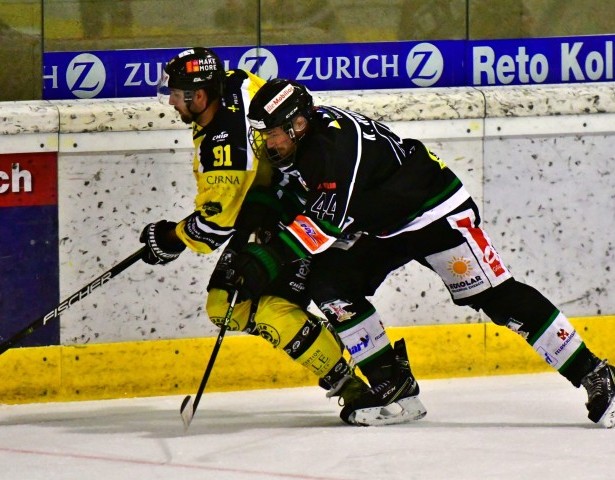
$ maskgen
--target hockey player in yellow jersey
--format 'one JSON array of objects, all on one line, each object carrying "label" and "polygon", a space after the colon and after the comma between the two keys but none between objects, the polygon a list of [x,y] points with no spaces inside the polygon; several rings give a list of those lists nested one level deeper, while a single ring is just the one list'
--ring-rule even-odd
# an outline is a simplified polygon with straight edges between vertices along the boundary
[{"label": "hockey player in yellow jersey", "polygon": [[[265,222],[277,222],[283,213],[282,204],[271,190],[272,169],[268,162],[258,161],[247,142],[248,125],[246,115],[250,99],[264,83],[263,79],[243,70],[225,71],[221,61],[211,49],[193,48],[181,52],[166,65],[158,90],[160,100],[173,106],[185,123],[192,124],[194,148],[193,171],[197,186],[194,212],[178,223],[165,220],[149,224],[142,230],[140,241],[146,245],[143,260],[150,264],[165,264],[176,259],[186,248],[201,254],[209,254],[228,242],[210,279],[206,307],[209,318],[217,325],[221,324],[228,308],[228,294],[224,288],[232,277],[235,252],[241,250],[253,232]],[[342,397],[345,405],[340,415],[347,423],[360,423],[351,421],[352,406],[355,399],[370,394],[367,385],[359,378],[344,357],[341,343],[323,321],[307,312],[309,301],[304,284],[310,260],[291,263],[278,280],[257,299],[238,303],[234,309],[229,328],[259,335],[275,347],[283,349],[292,360],[304,366],[331,388],[327,395]]]}]

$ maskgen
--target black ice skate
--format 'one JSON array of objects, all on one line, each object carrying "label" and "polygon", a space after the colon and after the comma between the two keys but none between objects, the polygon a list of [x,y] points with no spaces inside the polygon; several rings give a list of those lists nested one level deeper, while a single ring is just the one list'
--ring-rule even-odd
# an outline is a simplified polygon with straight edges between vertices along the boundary
[{"label": "black ice skate", "polygon": [[348,405],[354,402],[369,391],[369,386],[352,371],[352,372],[346,375],[333,385],[332,386],[324,380],[320,380],[319,384],[322,388],[329,389],[326,395],[328,398],[335,397],[341,397],[340,404]]},{"label": "black ice skate", "polygon": [[396,361],[396,368],[392,377],[373,387],[350,403],[346,403],[340,415],[345,422],[355,425],[370,426],[405,423],[423,418],[427,411],[418,397],[420,391],[419,386],[411,371],[406,350],[405,342],[402,338],[396,342],[394,346]]},{"label": "black ice skate", "polygon": [[615,426],[615,368],[609,365],[605,359],[597,365],[594,370],[585,376],[581,381],[588,393],[588,400],[586,404],[588,411],[588,418],[594,422],[599,424],[607,428],[611,428]]}]

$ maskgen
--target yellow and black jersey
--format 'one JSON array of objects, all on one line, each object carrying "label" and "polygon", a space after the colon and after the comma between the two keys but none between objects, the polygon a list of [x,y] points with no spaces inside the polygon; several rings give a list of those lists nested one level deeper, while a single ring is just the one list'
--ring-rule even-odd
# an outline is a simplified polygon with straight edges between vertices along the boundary
[{"label": "yellow and black jersey", "polygon": [[190,248],[199,253],[209,253],[215,250],[233,235],[238,214],[249,190],[257,185],[270,185],[271,169],[270,165],[259,161],[254,156],[247,139],[249,125],[246,120],[246,116],[250,100],[264,83],[263,79],[243,70],[228,71],[220,108],[210,123],[204,127],[193,123],[193,140],[195,148],[193,163],[193,171],[197,186],[197,194],[195,200],[195,212],[185,220],[178,224],[176,231],[180,239]]}]

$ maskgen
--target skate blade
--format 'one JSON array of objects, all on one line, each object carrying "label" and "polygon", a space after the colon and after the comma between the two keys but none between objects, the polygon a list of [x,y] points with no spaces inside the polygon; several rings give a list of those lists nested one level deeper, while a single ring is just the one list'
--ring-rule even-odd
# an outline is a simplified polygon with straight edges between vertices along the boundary
[{"label": "skate blade", "polygon": [[375,407],[360,409],[353,412],[349,417],[349,422],[356,425],[365,426],[379,426],[406,423],[418,420],[424,417],[427,412],[421,401],[416,397],[407,397],[384,407]]},{"label": "skate blade", "polygon": [[427,414],[427,410],[418,397],[417,395],[413,397],[408,397],[398,400],[396,403],[400,405],[408,414],[411,418],[411,420],[418,420],[422,418]]},{"label": "skate blade", "polygon": [[615,427],[615,399],[614,399],[604,413],[600,419],[599,424],[605,428],[609,429]]}]

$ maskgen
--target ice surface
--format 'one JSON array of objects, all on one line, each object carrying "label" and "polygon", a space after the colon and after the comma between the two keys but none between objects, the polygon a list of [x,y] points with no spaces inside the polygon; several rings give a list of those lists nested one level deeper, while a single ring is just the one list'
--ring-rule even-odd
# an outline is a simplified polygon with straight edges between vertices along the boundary
[{"label": "ice surface", "polygon": [[0,407],[0,479],[5,480],[117,480],[130,479],[292,480],[533,479],[615,479],[615,430],[600,429],[586,418],[584,389],[577,390],[556,373],[421,381],[421,397],[429,412],[425,418],[413,424],[381,427],[350,427],[338,418],[339,407],[317,387],[204,394],[190,429],[185,433],[179,412],[182,396],[113,400],[89,402],[33,404]]}]

